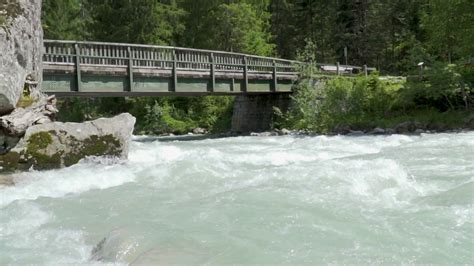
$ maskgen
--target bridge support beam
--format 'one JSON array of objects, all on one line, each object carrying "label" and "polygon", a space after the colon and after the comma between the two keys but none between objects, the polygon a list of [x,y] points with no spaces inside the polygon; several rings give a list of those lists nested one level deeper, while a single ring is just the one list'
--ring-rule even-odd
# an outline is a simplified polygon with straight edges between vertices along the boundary
[{"label": "bridge support beam", "polygon": [[268,94],[264,95],[242,95],[236,96],[234,105],[231,131],[237,133],[262,132],[270,129],[273,117],[274,117],[274,107],[278,107],[283,111],[287,110],[291,101],[290,94]]}]

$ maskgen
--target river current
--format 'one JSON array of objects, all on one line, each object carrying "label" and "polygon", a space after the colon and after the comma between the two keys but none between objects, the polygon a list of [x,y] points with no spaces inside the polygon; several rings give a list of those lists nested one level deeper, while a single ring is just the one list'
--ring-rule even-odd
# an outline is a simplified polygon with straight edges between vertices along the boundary
[{"label": "river current", "polygon": [[[284,264],[288,265],[317,264],[474,264],[474,132],[455,134],[423,134],[419,136],[394,135],[390,136],[243,137],[165,142],[143,137],[135,137],[130,149],[129,161],[118,162],[102,159],[90,159],[72,167],[53,171],[20,173],[15,175],[16,186],[0,188],[0,265],[39,264],[55,265],[68,264],[190,264],[220,265],[225,264]],[[98,256],[92,249],[105,237]]]}]

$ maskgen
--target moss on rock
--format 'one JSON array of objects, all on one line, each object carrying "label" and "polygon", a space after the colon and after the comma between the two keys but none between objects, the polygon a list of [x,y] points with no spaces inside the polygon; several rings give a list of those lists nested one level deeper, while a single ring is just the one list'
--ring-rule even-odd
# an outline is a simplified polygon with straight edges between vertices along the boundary
[{"label": "moss on rock", "polygon": [[80,160],[88,156],[100,156],[104,155],[113,156],[120,156],[122,151],[120,142],[117,138],[110,134],[102,136],[93,135],[86,139],[82,141],[78,141],[72,136],[69,137],[72,142],[73,149],[70,153],[64,154],[64,166],[70,166],[77,163]]},{"label": "moss on rock", "polygon": [[51,123],[34,126],[28,129],[23,139],[7,154],[0,156],[0,172],[32,169],[41,170],[45,170],[70,166],[89,156],[109,156],[125,159],[132,130],[136,119],[127,113],[114,118],[106,119],[99,119],[95,121],[82,124],[66,123]]},{"label": "moss on rock", "polygon": [[55,134],[55,131],[50,131],[48,132],[40,132],[33,134],[28,138],[26,151],[25,156],[27,159],[29,165],[33,165],[36,169],[43,170],[57,168],[61,167],[61,158],[63,151],[57,152],[51,155],[48,155],[46,150],[49,145],[53,143],[53,139],[52,134]]},{"label": "moss on rock", "polygon": [[8,152],[8,153],[1,155],[0,156],[0,168],[1,166],[0,172],[10,172],[15,171],[18,167],[19,162],[20,158],[20,154],[16,152]]},{"label": "moss on rock", "polygon": [[40,132],[33,134],[29,137],[28,141],[27,150],[31,152],[35,152],[41,149],[46,149],[52,142],[52,138],[51,134],[55,131],[51,132],[52,131],[48,132]]}]

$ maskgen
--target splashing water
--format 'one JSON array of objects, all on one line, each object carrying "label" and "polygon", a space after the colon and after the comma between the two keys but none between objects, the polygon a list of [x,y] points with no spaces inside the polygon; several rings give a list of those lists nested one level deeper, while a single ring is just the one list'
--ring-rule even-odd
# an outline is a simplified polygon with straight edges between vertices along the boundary
[{"label": "splashing water", "polygon": [[[474,262],[474,132],[457,134],[444,134],[413,136],[403,136],[325,137],[246,137],[171,142],[149,141],[137,136],[132,144],[129,161],[112,164],[106,161],[88,160],[67,169],[43,172],[29,172],[15,175],[16,186],[0,188],[0,264],[100,264],[104,263],[159,264],[289,264],[330,263],[347,264],[388,263],[469,264]],[[91,255],[93,247],[112,232],[114,236],[104,247],[102,259]]]}]

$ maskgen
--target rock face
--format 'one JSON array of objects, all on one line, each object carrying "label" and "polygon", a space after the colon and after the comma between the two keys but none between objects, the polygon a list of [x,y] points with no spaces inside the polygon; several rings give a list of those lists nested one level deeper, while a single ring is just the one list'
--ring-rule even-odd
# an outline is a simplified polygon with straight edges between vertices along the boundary
[{"label": "rock face", "polygon": [[43,170],[70,166],[82,159],[89,156],[101,156],[106,155],[126,159],[128,154],[128,148],[135,122],[135,118],[129,114],[125,113],[112,118],[103,118],[88,122],[82,123],[64,123],[56,122],[32,126],[27,129],[25,134],[16,147],[4,155],[0,155],[0,163],[1,171],[9,171],[31,169]]},{"label": "rock face", "polygon": [[[41,0],[0,0],[0,49],[1,53],[0,62],[0,115],[5,114],[14,109],[23,92],[27,77],[41,85],[42,71],[42,60],[43,34],[41,26]],[[41,88],[37,87],[38,91]]]}]

